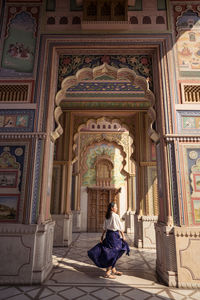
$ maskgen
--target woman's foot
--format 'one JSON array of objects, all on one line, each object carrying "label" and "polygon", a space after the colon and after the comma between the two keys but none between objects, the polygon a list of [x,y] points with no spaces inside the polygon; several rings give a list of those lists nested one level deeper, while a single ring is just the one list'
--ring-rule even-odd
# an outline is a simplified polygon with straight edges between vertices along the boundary
[{"label": "woman's foot", "polygon": [[104,277],[107,278],[112,279],[116,279],[116,276],[111,273],[111,271],[108,272],[107,271]]},{"label": "woman's foot", "polygon": [[118,271],[114,268],[112,270],[112,274],[119,276],[122,276],[124,274],[122,272]]}]

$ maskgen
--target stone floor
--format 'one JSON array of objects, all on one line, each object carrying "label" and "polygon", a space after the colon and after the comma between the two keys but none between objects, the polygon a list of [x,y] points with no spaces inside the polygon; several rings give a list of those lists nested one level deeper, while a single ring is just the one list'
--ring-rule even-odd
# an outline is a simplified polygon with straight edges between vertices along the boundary
[{"label": "stone floor", "polygon": [[0,286],[0,300],[6,299],[15,300],[41,299],[50,300],[72,299],[89,300],[101,299],[106,300],[112,299],[117,300],[128,300],[132,299],[145,300],[173,299],[180,300],[191,299],[196,300],[200,300],[200,290],[179,289],[169,288],[159,283],[156,277],[155,270],[155,265],[156,255],[155,250],[139,250],[133,247],[129,235],[127,238],[131,251],[130,256],[125,255],[117,262],[117,268],[125,274],[116,278],[118,279],[107,279],[103,277],[104,271],[94,266],[87,256],[87,250],[96,244],[99,240],[101,234],[93,233],[73,234],[73,242],[71,248],[54,248],[53,258],[54,268],[48,279],[43,285],[35,286]]}]

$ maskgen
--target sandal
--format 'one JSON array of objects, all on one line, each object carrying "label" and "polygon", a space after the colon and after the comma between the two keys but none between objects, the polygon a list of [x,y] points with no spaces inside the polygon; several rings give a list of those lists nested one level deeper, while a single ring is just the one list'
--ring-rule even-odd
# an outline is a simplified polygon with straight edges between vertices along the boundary
[{"label": "sandal", "polygon": [[111,274],[112,273],[108,274],[106,273],[104,277],[107,278],[112,279],[116,279],[116,276]]},{"label": "sandal", "polygon": [[114,275],[121,276],[123,275],[123,273],[119,271],[115,271],[117,272],[113,272]]}]

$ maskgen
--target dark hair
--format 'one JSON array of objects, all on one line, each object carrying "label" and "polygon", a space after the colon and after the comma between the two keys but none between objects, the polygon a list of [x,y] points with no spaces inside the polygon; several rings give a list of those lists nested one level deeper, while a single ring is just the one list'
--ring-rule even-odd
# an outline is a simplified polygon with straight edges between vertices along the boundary
[{"label": "dark hair", "polygon": [[112,209],[116,204],[116,202],[110,202],[107,209],[106,216],[105,215],[106,219],[109,219],[111,216]]}]

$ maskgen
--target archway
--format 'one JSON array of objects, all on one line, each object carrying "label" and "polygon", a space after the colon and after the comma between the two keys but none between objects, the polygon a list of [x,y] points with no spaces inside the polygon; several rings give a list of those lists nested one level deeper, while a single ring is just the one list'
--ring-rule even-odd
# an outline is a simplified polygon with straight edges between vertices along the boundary
[{"label": "archway", "polygon": [[[132,99],[128,101],[124,101],[124,118],[132,114],[136,114],[135,119],[135,125],[141,130],[143,121],[145,123],[144,132],[145,139],[148,130],[148,137],[154,142],[158,140],[158,135],[153,128],[153,123],[155,120],[155,111],[153,107],[155,100],[154,96],[148,86],[148,81],[144,78],[135,74],[135,72],[127,68],[118,69],[105,64],[93,69],[85,68],[78,71],[75,76],[68,77],[63,81],[61,90],[57,93],[56,98],[55,118],[57,127],[52,134],[53,139],[57,139],[66,128],[66,122],[60,122],[60,117],[62,114],[62,110],[66,111],[66,107],[73,112],[73,100],[71,104],[68,96],[76,92],[80,86],[86,85],[89,90],[91,84],[99,84],[106,81],[113,82],[118,82],[118,84],[129,84],[135,88],[131,95]],[[110,140],[106,137],[108,128],[103,131],[103,126],[107,127],[103,123],[101,130],[102,138],[98,137],[96,125],[101,127],[99,120],[110,117],[112,120],[109,126],[114,122],[116,114],[119,121],[122,116],[122,111],[114,110],[110,106],[109,111],[102,107],[106,103],[107,104],[111,101],[103,99],[97,102],[95,109],[91,109],[91,102],[83,100],[86,109],[87,106],[90,112],[81,111],[72,113],[73,117],[77,115],[85,121],[80,122],[76,117],[77,123],[81,122],[76,132],[72,127],[73,120],[67,123],[69,134],[69,145],[67,161],[62,169],[64,181],[68,181],[65,188],[67,191],[67,196],[60,206],[64,205],[67,209],[64,213],[64,218],[74,210],[75,214],[73,216],[73,227],[68,218],[68,226],[66,232],[71,231],[71,226],[76,231],[87,230],[86,225],[81,225],[82,223],[87,224],[86,219],[83,223],[83,218],[87,219],[86,208],[84,215],[80,213],[81,209],[80,194],[84,200],[85,193],[81,188],[81,173],[80,166],[76,167],[77,161],[81,161],[81,157],[86,151],[87,147],[81,149],[81,153],[79,158],[76,152],[78,148],[76,141],[80,132],[86,127],[93,123],[91,116],[95,114],[95,118],[93,122],[94,129],[98,142],[102,143]],[[150,215],[155,210],[150,208],[153,204],[149,203],[157,194],[156,189],[157,183],[154,184],[153,190],[150,191],[153,196],[145,195],[150,188],[152,180],[156,173],[156,162],[141,161],[143,156],[139,154],[139,147],[137,150],[137,165],[139,185],[136,181],[136,173],[130,165],[129,161],[133,153],[132,144],[129,140],[128,145],[131,149],[131,154],[124,159],[124,169],[127,173],[126,180],[126,195],[128,200],[126,204],[126,211],[121,213],[125,220],[125,230],[133,233],[135,228],[136,239],[135,244],[139,247],[155,247],[155,236],[153,242],[149,235],[155,235],[153,227],[157,218],[149,218],[143,219],[140,217],[144,214]],[[134,109],[128,110],[128,104],[138,102],[140,101],[139,106]],[[136,201],[136,193],[139,193],[141,198],[146,198],[143,205],[141,205],[142,200]],[[142,175],[147,182],[147,187],[142,187]],[[76,198],[73,207],[71,205],[72,197]],[[97,112],[96,108],[102,104],[101,111]],[[138,233],[145,231],[144,238]],[[91,145],[95,144],[94,136]],[[87,199],[83,204],[87,207]],[[68,204],[64,203],[67,197]],[[143,240],[141,245],[138,240]],[[120,144],[120,138],[116,144]],[[151,145],[148,140],[148,147]],[[88,129],[92,131],[92,127]],[[62,215],[64,210],[61,210]]]}]

